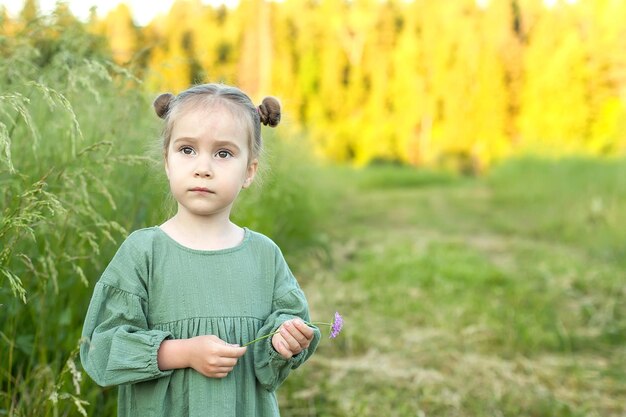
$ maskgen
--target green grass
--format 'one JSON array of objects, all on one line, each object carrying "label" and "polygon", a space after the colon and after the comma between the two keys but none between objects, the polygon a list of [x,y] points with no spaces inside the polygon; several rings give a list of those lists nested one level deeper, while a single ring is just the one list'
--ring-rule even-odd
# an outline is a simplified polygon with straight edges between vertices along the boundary
[{"label": "green grass", "polygon": [[394,164],[375,164],[358,170],[346,167],[334,167],[334,172],[341,177],[343,183],[351,185],[361,190],[391,189],[438,186],[444,186],[448,184],[457,184],[462,178],[457,174],[447,171],[440,171],[429,169],[420,169],[410,166]]},{"label": "green grass", "polygon": [[[623,267],[624,230],[621,226],[626,217],[626,162],[573,159],[559,161],[523,160],[506,162],[483,178],[464,179],[406,187],[406,168],[390,175],[388,169],[375,167],[362,172],[341,171],[351,184],[359,184],[359,174],[365,178],[360,186],[347,191],[328,228],[333,246],[331,258],[320,257],[298,267],[315,315],[330,316],[335,308],[345,315],[346,329],[336,341],[324,341],[310,364],[288,381],[282,398],[286,415],[361,416],[395,415],[480,416],[623,416],[626,409],[626,273]],[[605,202],[601,209],[589,207],[592,197]]]}]

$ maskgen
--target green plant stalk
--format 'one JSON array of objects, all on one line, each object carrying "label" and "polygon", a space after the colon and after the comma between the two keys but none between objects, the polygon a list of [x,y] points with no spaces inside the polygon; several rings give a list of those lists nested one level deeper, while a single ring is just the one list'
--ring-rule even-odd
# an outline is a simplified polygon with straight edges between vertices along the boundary
[{"label": "green plant stalk", "polygon": [[[244,344],[242,347],[245,347],[263,339],[268,338],[280,332],[280,327],[279,329],[273,332],[263,336],[257,338]],[[304,323],[311,327],[313,327],[317,325],[326,325],[332,327],[332,323],[318,322],[310,322],[304,321]]]},{"label": "green plant stalk", "polygon": [[7,367],[9,378],[7,378],[7,400],[5,409],[9,409],[11,405],[11,401],[13,394],[12,389],[13,385],[13,381],[11,380],[13,365],[13,354],[14,344],[11,340],[9,344],[8,367]]}]

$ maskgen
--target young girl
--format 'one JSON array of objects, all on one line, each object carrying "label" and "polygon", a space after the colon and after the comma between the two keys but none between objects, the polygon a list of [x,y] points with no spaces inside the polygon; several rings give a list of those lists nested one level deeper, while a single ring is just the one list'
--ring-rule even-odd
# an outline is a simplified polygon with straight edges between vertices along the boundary
[{"label": "young girl", "polygon": [[[165,168],[171,191],[178,204],[177,214],[161,225],[135,231],[123,243],[96,285],[85,321],[80,355],[85,370],[100,386],[119,385],[118,416],[175,416],[279,416],[275,391],[292,369],[297,368],[312,355],[319,341],[320,331],[303,323],[310,320],[306,299],[277,246],[268,237],[230,222],[231,209],[241,189],[249,187],[256,175],[261,145],[261,123],[275,127],[280,119],[280,107],[276,99],[266,98],[258,108],[237,88],[215,84],[193,86],[176,97],[168,93],[158,97],[154,104],[157,115],[165,119],[163,142]],[[277,334],[244,347],[245,343],[278,330]]]}]

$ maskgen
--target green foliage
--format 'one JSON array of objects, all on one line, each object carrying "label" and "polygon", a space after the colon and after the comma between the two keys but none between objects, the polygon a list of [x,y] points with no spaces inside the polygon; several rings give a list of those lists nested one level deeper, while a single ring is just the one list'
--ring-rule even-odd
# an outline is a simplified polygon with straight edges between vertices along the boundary
[{"label": "green foliage", "polygon": [[[118,210],[132,209],[122,197],[129,191],[116,185],[121,183],[123,166],[130,170],[146,158],[140,155],[128,156],[130,148],[118,139],[123,136],[141,138],[137,131],[142,125],[131,115],[145,108],[146,102],[136,91],[138,85],[130,76],[104,59],[100,40],[85,33],[79,23],[69,24],[61,14],[25,23],[14,35],[0,39],[0,147],[0,173],[2,218],[0,222],[0,329],[3,342],[0,347],[3,372],[0,376],[0,411],[15,416],[78,413],[86,415],[80,380],[81,376],[75,365],[76,349],[91,284],[110,256],[115,245],[133,224],[122,220]],[[123,102],[124,111],[108,116],[108,110],[116,107]]]},{"label": "green foliage", "polygon": [[267,129],[264,133],[265,154],[260,161],[260,172],[251,189],[242,191],[234,213],[235,220],[272,237],[290,259],[310,246],[324,245],[325,234],[320,220],[330,210],[332,198],[338,191],[338,185],[334,185],[328,173],[320,163],[313,158],[309,142],[304,138],[299,137],[288,140],[282,140]]}]

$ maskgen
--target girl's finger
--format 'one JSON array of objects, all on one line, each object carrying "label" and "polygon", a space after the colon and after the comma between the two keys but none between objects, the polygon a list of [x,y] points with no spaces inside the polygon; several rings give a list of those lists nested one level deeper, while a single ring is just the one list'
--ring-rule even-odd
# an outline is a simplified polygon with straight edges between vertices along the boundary
[{"label": "girl's finger", "polygon": [[305,334],[303,334],[301,330],[295,325],[295,320],[290,322],[287,329],[298,344],[297,351],[298,352],[308,345],[309,341]]},{"label": "girl's finger", "polygon": [[227,367],[233,367],[237,364],[238,360],[237,358],[231,358],[225,357],[227,358],[221,358],[220,365],[220,366]]},{"label": "girl's finger", "polygon": [[278,342],[278,350],[281,355],[285,358],[288,359],[292,357],[293,355],[291,351],[285,342],[281,340],[281,341]]},{"label": "girl's finger", "polygon": [[309,328],[304,323],[300,322],[302,326],[306,327],[306,330],[301,328],[298,321],[294,321],[292,325],[288,327],[290,333],[297,341],[301,348],[308,347],[313,336],[313,331]]},{"label": "girl's finger", "polygon": [[292,336],[296,341],[300,347],[301,347],[308,343],[308,341],[306,337],[300,332],[299,331],[294,329],[294,332],[291,333]]},{"label": "girl's finger", "polygon": [[314,333],[313,329],[303,322],[303,321],[299,320],[295,320],[294,322],[294,326],[298,329],[307,340],[309,340],[313,338]]},{"label": "girl's finger", "polygon": [[300,348],[300,344],[294,337],[290,332],[290,329],[287,328],[287,326],[281,326],[280,333],[287,345],[290,350],[293,351]]}]

